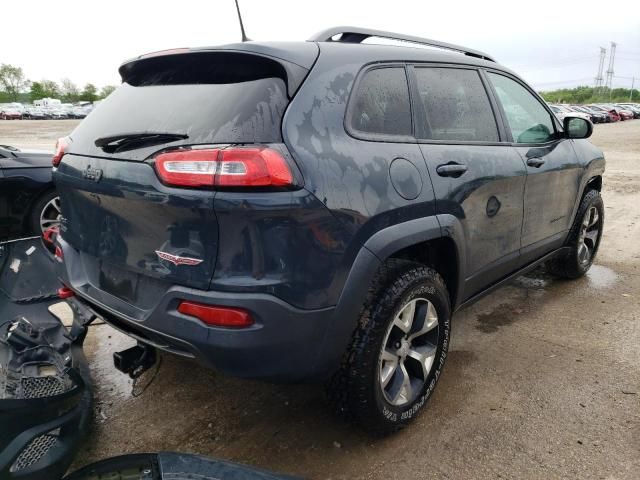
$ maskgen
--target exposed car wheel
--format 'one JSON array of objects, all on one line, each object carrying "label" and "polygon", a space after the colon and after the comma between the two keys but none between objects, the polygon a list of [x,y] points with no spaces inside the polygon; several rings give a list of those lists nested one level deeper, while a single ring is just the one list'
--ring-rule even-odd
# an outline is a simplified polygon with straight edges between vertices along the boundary
[{"label": "exposed car wheel", "polygon": [[547,263],[547,269],[552,273],[560,277],[574,279],[584,275],[592,265],[598,250],[602,234],[604,222],[604,206],[600,193],[596,190],[589,190],[584,196],[579,207],[574,224],[570,232],[567,245],[571,250],[567,253],[558,256]]},{"label": "exposed car wheel", "polygon": [[40,197],[36,202],[31,212],[30,219],[30,231],[38,236],[51,227],[59,225],[61,216],[60,200],[56,191],[49,191]]},{"label": "exposed car wheel", "polygon": [[451,308],[447,289],[441,276],[433,269],[412,262],[393,260],[384,265],[371,287],[349,349],[340,368],[329,384],[328,393],[339,413],[358,423],[365,429],[375,434],[382,435],[397,431],[416,417],[431,395],[444,365],[449,345]]}]

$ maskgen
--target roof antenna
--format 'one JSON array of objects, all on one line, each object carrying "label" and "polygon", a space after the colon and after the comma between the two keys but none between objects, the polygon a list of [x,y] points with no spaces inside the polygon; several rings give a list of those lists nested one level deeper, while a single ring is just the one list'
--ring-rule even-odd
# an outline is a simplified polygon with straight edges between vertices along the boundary
[{"label": "roof antenna", "polygon": [[240,25],[242,37],[242,42],[250,41],[251,39],[247,37],[244,28],[241,14],[238,3],[238,0],[235,0],[236,7]]}]

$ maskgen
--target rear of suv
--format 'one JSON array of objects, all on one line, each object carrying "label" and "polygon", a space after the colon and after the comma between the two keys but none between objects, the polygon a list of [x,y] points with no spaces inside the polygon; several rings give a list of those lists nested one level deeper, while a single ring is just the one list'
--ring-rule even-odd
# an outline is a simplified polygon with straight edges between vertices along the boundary
[{"label": "rear of suv", "polygon": [[[547,106],[523,81],[481,52],[426,39],[349,27],[326,30],[307,42],[284,43],[249,42],[213,48],[166,51],[139,57],[120,66],[123,84],[60,143],[53,164],[63,212],[58,243],[60,278],[76,294],[74,302],[146,345],[189,358],[233,375],[279,380],[325,379],[336,408],[375,432],[392,432],[410,421],[429,399],[446,360],[453,312],[519,274],[544,262],[558,275],[574,278],[586,273],[596,255],[603,226],[603,206],[599,195],[604,155],[585,140],[593,130],[590,121],[568,115],[561,125]],[[404,41],[401,46],[361,44],[372,36]]]}]

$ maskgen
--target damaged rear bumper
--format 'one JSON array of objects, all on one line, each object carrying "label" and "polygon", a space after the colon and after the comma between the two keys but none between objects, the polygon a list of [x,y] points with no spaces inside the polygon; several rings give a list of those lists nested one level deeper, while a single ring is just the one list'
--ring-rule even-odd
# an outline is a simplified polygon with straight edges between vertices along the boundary
[{"label": "damaged rear bumper", "polygon": [[56,293],[59,285],[52,264],[53,260],[38,238],[0,245],[0,478],[37,480],[61,478],[71,463],[87,430],[92,408],[92,391],[90,377],[82,346],[90,319],[74,315],[73,322],[63,322],[49,311],[50,306],[61,302]]}]

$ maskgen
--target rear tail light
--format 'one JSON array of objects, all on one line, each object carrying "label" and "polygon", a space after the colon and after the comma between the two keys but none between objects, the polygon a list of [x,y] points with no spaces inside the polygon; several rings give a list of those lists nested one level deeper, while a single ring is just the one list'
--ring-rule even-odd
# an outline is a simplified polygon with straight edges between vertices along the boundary
[{"label": "rear tail light", "polygon": [[57,140],[56,144],[54,156],[52,158],[52,163],[54,167],[57,167],[60,163],[64,155],[69,144],[67,137],[62,137]]},{"label": "rear tail light", "polygon": [[254,324],[254,320],[246,310],[235,308],[207,305],[188,301],[181,301],[178,307],[178,312],[190,316],[197,318],[207,325],[220,327],[233,328],[245,328]]},{"label": "rear tail light", "polygon": [[56,259],[60,262],[62,262],[64,259],[64,255],[63,251],[60,246],[56,246],[54,255]]},{"label": "rear tail light", "polygon": [[161,153],[155,157],[155,167],[159,176],[166,184],[174,186],[197,187],[209,186],[230,187],[285,187],[294,185],[294,179],[291,168],[281,153],[272,148],[261,146],[253,147],[239,147],[220,149],[203,149],[183,150]]},{"label": "rear tail light", "polygon": [[61,299],[66,299],[75,296],[75,293],[68,287],[65,286],[57,290],[58,297]]}]

